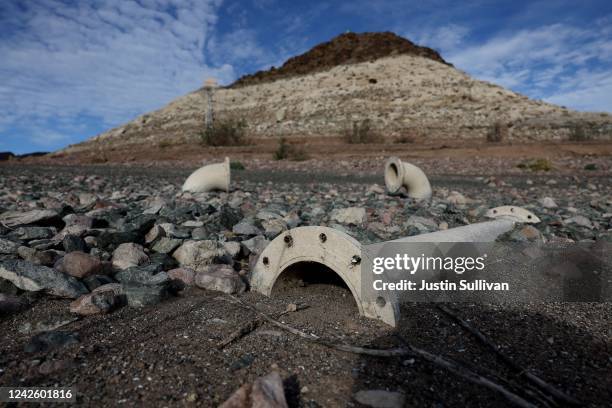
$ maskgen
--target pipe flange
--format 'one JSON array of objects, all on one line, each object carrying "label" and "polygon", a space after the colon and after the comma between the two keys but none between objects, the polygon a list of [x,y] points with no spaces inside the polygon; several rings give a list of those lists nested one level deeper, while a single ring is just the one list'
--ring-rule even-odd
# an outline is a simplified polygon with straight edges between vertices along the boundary
[{"label": "pipe flange", "polygon": [[399,306],[394,293],[374,293],[374,289],[362,284],[362,264],[366,264],[365,254],[360,243],[347,234],[333,228],[317,226],[306,226],[292,229],[276,237],[264,250],[260,255],[253,270],[251,278],[251,285],[252,289],[267,296],[271,296],[274,285],[278,278],[287,268],[298,263],[307,262],[317,263],[325,266],[335,272],[344,282],[351,292],[357,304],[360,314],[367,317],[381,320],[386,323],[395,326],[399,319]]}]

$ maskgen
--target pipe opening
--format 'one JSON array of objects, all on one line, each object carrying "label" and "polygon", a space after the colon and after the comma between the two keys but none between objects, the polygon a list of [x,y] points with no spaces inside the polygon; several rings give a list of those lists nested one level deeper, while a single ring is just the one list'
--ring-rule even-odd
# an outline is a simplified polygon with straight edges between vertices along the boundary
[{"label": "pipe opening", "polygon": [[402,183],[399,179],[399,171],[398,167],[396,163],[390,163],[388,167],[387,176],[390,183],[390,184],[395,185]]},{"label": "pipe opening", "polygon": [[272,296],[279,296],[299,299],[313,306],[314,302],[322,306],[329,303],[340,304],[352,312],[354,307],[358,310],[357,305],[349,288],[342,278],[332,269],[318,262],[299,262],[291,265],[281,272],[274,285],[272,291]]}]

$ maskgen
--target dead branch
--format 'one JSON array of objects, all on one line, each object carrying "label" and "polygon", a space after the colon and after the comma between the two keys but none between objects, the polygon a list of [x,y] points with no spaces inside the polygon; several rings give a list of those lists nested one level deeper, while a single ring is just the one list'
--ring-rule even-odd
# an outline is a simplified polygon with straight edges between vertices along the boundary
[{"label": "dead branch", "polygon": [[[237,340],[238,340],[256,330],[260,326],[264,323],[263,315],[249,321],[234,331],[227,337],[219,343],[218,342],[217,348],[220,350],[224,348],[228,345]],[[307,308],[307,305],[297,305],[292,303],[288,305],[286,310],[278,314],[276,318],[279,318],[286,314],[296,312]],[[240,304],[243,302],[238,299],[236,303]]]},{"label": "dead branch", "polygon": [[509,401],[517,406],[525,408],[535,408],[536,406],[501,385],[482,376],[460,365],[453,361],[412,346],[402,339],[406,347],[387,349],[386,350],[365,348],[344,344],[337,344],[323,339],[313,334],[308,334],[298,329],[292,327],[275,319],[260,311],[254,306],[236,297],[229,295],[237,303],[248,309],[252,310],[264,319],[272,324],[306,340],[331,348],[350,353],[380,357],[394,357],[410,355],[420,357],[461,377],[475,384],[483,386],[501,394]]},{"label": "dead branch", "polygon": [[579,406],[581,402],[549,384],[537,376],[526,369],[520,366],[503,353],[501,351],[498,346],[489,339],[480,331],[471,325],[448,308],[442,305],[438,305],[438,309],[442,311],[446,315],[459,324],[462,328],[468,332],[484,345],[495,353],[505,364],[519,375],[524,377],[530,382],[541,390],[547,393],[556,399],[567,404]]}]

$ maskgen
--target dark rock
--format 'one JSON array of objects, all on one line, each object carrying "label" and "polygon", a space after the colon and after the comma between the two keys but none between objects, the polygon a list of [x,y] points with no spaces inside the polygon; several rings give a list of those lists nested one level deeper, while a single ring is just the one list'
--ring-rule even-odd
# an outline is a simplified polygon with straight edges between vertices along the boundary
[{"label": "dark rock", "polygon": [[159,303],[170,296],[171,291],[167,285],[141,285],[133,283],[128,283],[122,285],[124,295],[126,296],[127,302],[130,307],[142,307]]},{"label": "dark rock", "polygon": [[17,254],[19,246],[19,244],[10,240],[0,238],[0,254],[12,255]]},{"label": "dark rock", "polygon": [[53,266],[59,257],[58,253],[52,250],[41,251],[31,248],[24,246],[20,246],[18,249],[18,253],[21,258],[32,263],[42,265],[49,266]]},{"label": "dark rock", "polygon": [[31,226],[29,227],[21,227],[12,232],[9,236],[22,241],[28,241],[38,239],[45,239],[52,238],[57,232],[56,228],[44,227],[39,227]]},{"label": "dark rock", "polygon": [[168,281],[168,275],[162,271],[160,264],[150,264],[145,266],[130,267],[115,274],[114,278],[118,281],[124,283],[133,282],[143,284],[150,284],[152,285],[164,283]]},{"label": "dark rock", "polygon": [[177,267],[179,264],[175,259],[167,254],[161,253],[154,253],[149,256],[150,264],[157,264],[161,265],[161,270],[169,270]]},{"label": "dark rock", "polygon": [[115,283],[115,280],[110,277],[106,275],[92,275],[84,278],[82,281],[89,290],[93,291],[99,287],[112,283]]},{"label": "dark rock", "polygon": [[0,277],[8,280],[21,289],[28,291],[44,291],[56,296],[70,298],[77,298],[83,294],[87,293],[87,289],[81,282],[77,281],[74,277],[63,274],[51,268],[44,266],[33,264],[29,262],[20,260],[0,261]]},{"label": "dark rock", "polygon": [[62,244],[64,251],[68,253],[76,251],[85,252],[88,250],[87,245],[83,238],[73,235],[67,235],[62,239]]},{"label": "dark rock", "polygon": [[219,211],[219,221],[222,226],[229,230],[231,230],[235,224],[237,224],[243,217],[242,213],[238,210],[234,209],[227,205],[223,205]]}]

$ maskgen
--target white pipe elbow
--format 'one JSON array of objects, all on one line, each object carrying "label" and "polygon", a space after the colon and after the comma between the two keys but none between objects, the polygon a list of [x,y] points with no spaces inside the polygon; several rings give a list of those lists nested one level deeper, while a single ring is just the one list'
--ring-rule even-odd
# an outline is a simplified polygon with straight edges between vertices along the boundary
[{"label": "white pipe elbow", "polygon": [[190,175],[185,182],[182,188],[182,192],[191,192],[195,193],[200,192],[206,192],[214,190],[218,190],[229,191],[230,179],[230,161],[228,157],[226,157],[223,163],[212,164],[201,167]]},{"label": "white pipe elbow", "polygon": [[420,200],[425,200],[430,198],[432,194],[431,186],[427,177],[423,171],[418,167],[407,162],[402,162],[398,157],[392,157],[386,161],[384,174],[386,187],[391,194],[398,192],[404,186],[407,190],[409,197]]}]

